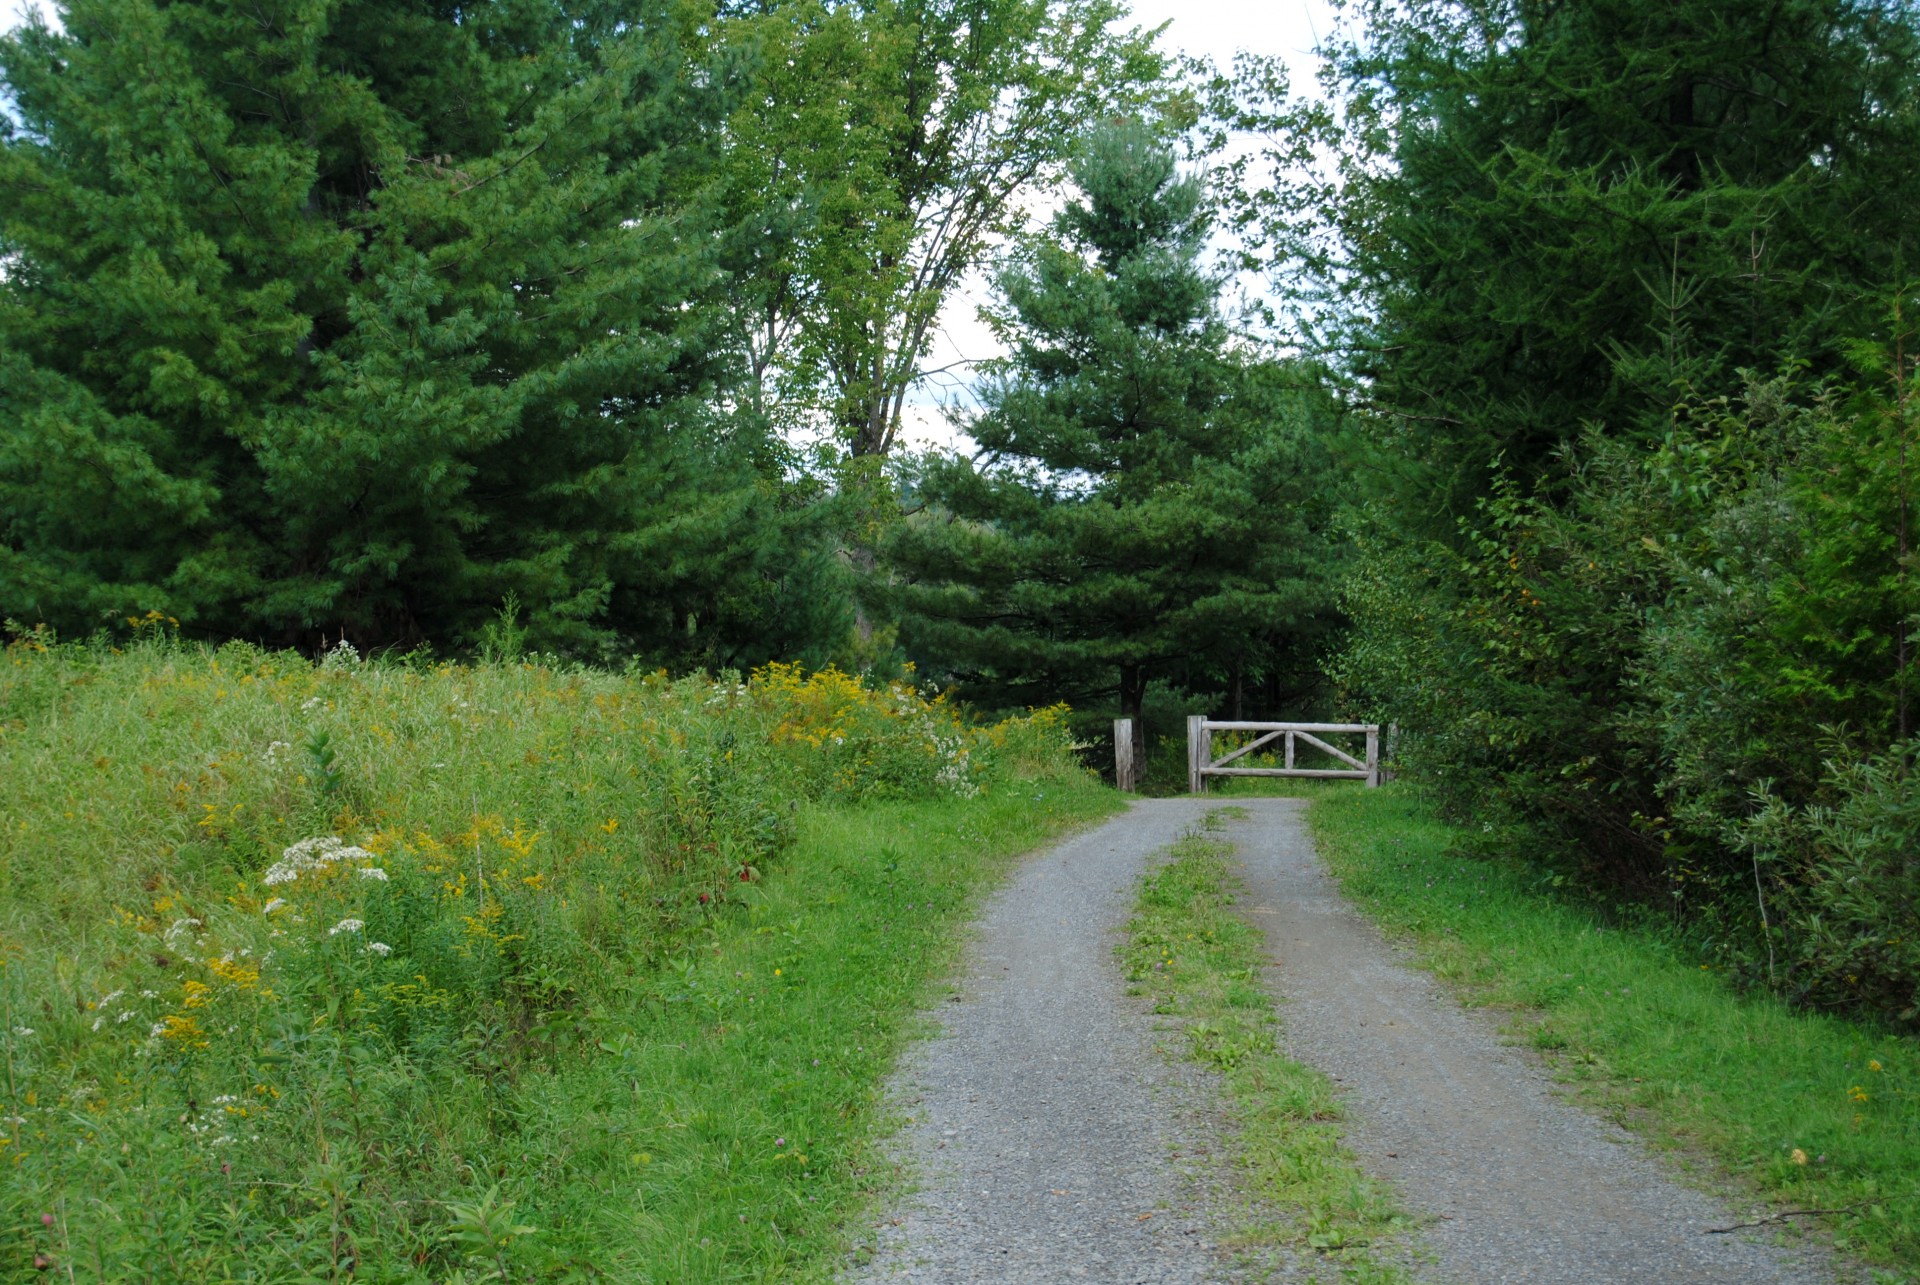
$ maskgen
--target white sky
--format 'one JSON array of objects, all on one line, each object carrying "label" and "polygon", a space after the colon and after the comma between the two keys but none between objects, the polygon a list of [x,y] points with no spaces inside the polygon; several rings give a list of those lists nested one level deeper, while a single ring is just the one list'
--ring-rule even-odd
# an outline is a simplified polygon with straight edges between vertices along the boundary
[{"label": "white sky", "polygon": [[0,18],[8,30],[17,25],[30,13],[37,10],[51,19],[53,15],[51,0],[7,0],[0,4]]},{"label": "white sky", "polygon": [[[1206,56],[1225,67],[1238,50],[1280,56],[1288,62],[1295,92],[1313,90],[1318,63],[1310,51],[1334,24],[1331,0],[1133,0],[1133,14],[1142,26],[1170,23],[1162,42],[1168,48]],[[943,313],[939,337],[925,368],[947,372],[927,379],[910,394],[903,430],[907,446],[954,445],[962,440],[948,422],[941,405],[967,397],[969,364],[996,354],[997,346],[976,315],[988,292],[984,276],[976,273],[949,301]],[[11,27],[35,9],[52,17],[52,0],[0,0],[0,25]]]}]

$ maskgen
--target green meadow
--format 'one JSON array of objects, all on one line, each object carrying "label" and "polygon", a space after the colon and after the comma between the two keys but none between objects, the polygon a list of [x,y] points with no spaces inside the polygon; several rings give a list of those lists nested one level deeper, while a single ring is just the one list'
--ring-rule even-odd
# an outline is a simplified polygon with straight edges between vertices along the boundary
[{"label": "green meadow", "polygon": [[912,688],[773,667],[741,680],[673,680],[536,663],[364,662],[342,650],[319,663],[240,646],[207,649],[153,636],[123,651],[26,637],[0,664],[0,943],[6,1131],[0,1137],[0,1279],[187,1281],[780,1280],[822,1276],[848,1252],[863,1203],[891,1180],[871,1149],[886,1123],[877,1089],[979,891],[1009,857],[1110,810],[1116,800],[1076,767],[1057,711],[978,728]]}]

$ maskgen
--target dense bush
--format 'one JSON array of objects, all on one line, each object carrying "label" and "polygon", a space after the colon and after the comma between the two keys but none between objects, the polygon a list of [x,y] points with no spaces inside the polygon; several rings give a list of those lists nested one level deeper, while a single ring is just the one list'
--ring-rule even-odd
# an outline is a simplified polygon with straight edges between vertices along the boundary
[{"label": "dense bush", "polygon": [[[979,795],[1032,772],[1072,771],[1061,718],[1053,710],[980,729],[904,684],[873,688],[842,675],[775,667],[739,681],[608,674],[544,664],[364,663],[343,647],[319,664],[234,644],[214,651],[151,637],[123,652],[26,635],[10,646],[0,673],[0,778],[10,803],[0,846],[0,981],[10,1122],[0,1134],[8,1181],[0,1221],[24,1229],[55,1210],[62,1259],[101,1279],[130,1279],[148,1261],[160,1278],[189,1280],[242,1264],[258,1279],[328,1279],[353,1270],[351,1244],[409,1245],[419,1264],[456,1264],[440,1199],[485,1190],[497,1165],[531,1147],[548,1076],[593,1050],[691,939],[780,865],[808,803]],[[8,1251],[0,1277],[13,1280],[32,1256]]]},{"label": "dense bush", "polygon": [[1458,811],[1521,820],[1557,839],[1548,854],[1618,900],[1656,905],[1711,958],[1814,1003],[1872,1009],[1909,1023],[1919,1017],[1915,851],[1920,851],[1920,820],[1911,801],[1910,623],[1916,608],[1905,541],[1907,419],[1900,396],[1875,397],[1871,368],[1850,388],[1796,389],[1789,380],[1755,381],[1740,398],[1695,399],[1678,410],[1664,440],[1651,452],[1594,433],[1567,455],[1568,495],[1554,502],[1498,487],[1453,543],[1377,549],[1349,595],[1361,627],[1339,670],[1354,698],[1377,701],[1408,729],[1407,757]]}]

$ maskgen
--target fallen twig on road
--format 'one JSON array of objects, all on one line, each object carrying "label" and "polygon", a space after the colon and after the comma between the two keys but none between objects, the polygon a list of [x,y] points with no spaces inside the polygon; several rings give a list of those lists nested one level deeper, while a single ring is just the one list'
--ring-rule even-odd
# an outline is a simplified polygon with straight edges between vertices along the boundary
[{"label": "fallen twig on road", "polygon": [[1782,1223],[1791,1217],[1849,1213],[1861,1207],[1857,1204],[1833,1209],[1810,1209],[1782,1211],[1751,1222],[1737,1223],[1727,1227],[1707,1229],[1707,1234],[1725,1234],[1733,1231],[1777,1223]]}]

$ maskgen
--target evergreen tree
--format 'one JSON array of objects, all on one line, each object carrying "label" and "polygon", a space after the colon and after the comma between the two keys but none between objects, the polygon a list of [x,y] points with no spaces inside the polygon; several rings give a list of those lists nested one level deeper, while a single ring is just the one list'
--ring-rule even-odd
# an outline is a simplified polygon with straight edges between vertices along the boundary
[{"label": "evergreen tree", "polygon": [[[667,3],[377,0],[74,0],[61,8],[63,31],[33,24],[0,42],[0,82],[13,107],[0,158],[0,609],[76,631],[153,607],[204,633],[309,645],[340,634],[364,645],[468,642],[507,595],[528,606],[531,644],[597,652],[668,638],[679,653],[726,650],[751,637],[760,602],[805,563],[769,546],[792,527],[746,512],[779,507],[764,435],[713,410],[722,342],[711,216],[697,194],[711,167],[727,76],[697,59],[698,36]],[[722,618],[735,602],[739,639],[686,641],[687,615]]]},{"label": "evergreen tree", "polygon": [[[1327,204],[1309,187],[1260,199],[1296,225],[1290,245],[1302,264],[1319,263],[1321,292],[1312,300],[1387,448],[1415,467],[1400,518],[1446,536],[1486,492],[1496,459],[1523,483],[1565,481],[1554,458],[1590,421],[1643,440],[1658,437],[1685,391],[1736,387],[1736,371],[1805,363],[1821,374],[1844,369],[1846,344],[1878,327],[1885,295],[1916,262],[1920,231],[1910,214],[1920,196],[1920,36],[1911,5],[1870,0],[1372,0],[1356,7],[1357,31],[1326,50],[1347,111],[1339,180]],[[1326,259],[1298,215],[1309,198],[1332,213],[1342,246]]]},{"label": "evergreen tree", "polygon": [[1205,223],[1200,183],[1178,174],[1172,154],[1143,127],[1122,125],[1100,131],[1072,173],[1081,195],[999,280],[1006,307],[994,319],[1012,354],[992,368],[980,389],[984,411],[969,424],[979,455],[936,461],[919,482],[924,511],[898,529],[887,548],[909,650],[949,666],[973,694],[998,700],[1038,702],[1116,694],[1144,753],[1142,702],[1149,682],[1211,663],[1222,666],[1321,628],[1328,616],[1319,521],[1325,512],[1315,469],[1313,395],[1292,392],[1276,369],[1235,351],[1215,303],[1219,285],[1200,264]]}]

